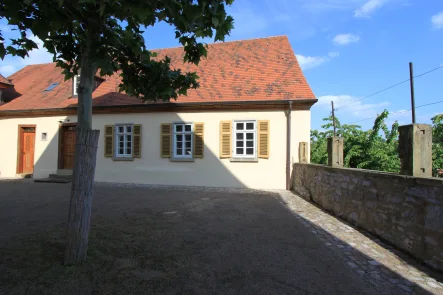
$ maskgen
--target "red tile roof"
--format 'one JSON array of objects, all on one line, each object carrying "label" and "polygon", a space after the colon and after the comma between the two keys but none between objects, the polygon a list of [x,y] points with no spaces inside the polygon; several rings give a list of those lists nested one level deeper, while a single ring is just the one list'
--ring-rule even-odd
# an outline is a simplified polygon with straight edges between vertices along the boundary
[{"label": "red tile roof", "polygon": [[[208,57],[200,62],[198,67],[187,63],[183,64],[183,47],[155,50],[160,57],[166,55],[170,57],[174,66],[185,71],[196,71],[199,76],[200,89],[189,90],[187,96],[180,96],[176,101],[180,103],[193,102],[217,102],[242,101],[316,99],[303,74],[288,39],[284,36],[266,38],[210,44],[208,50]],[[78,100],[72,97],[72,80],[65,81],[60,69],[55,67],[53,63],[27,66],[9,77],[14,85],[15,99],[4,105],[0,106],[0,111],[7,110],[42,109],[60,108],[76,106]],[[106,78],[93,93],[93,106],[127,105],[141,104],[142,101],[117,91],[120,80],[118,73]],[[43,92],[47,87],[56,82],[61,83],[51,91]]]}]

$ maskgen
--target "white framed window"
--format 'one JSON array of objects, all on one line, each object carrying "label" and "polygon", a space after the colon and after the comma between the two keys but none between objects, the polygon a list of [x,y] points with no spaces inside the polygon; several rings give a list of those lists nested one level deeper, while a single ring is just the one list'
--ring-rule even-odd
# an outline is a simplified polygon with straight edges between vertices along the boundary
[{"label": "white framed window", "polygon": [[78,95],[78,89],[80,82],[80,75],[76,75],[75,77],[74,75],[73,82],[73,95],[76,96]]},{"label": "white framed window", "polygon": [[193,123],[173,123],[173,158],[193,158],[193,134],[194,130]]},{"label": "white framed window", "polygon": [[115,128],[115,156],[118,157],[132,157],[133,153],[133,125],[131,124],[123,124],[121,125],[116,125]]},{"label": "white framed window", "polygon": [[256,148],[257,150],[257,135],[256,120],[244,120],[242,121],[234,121],[233,132],[233,156],[239,158],[257,158]]}]

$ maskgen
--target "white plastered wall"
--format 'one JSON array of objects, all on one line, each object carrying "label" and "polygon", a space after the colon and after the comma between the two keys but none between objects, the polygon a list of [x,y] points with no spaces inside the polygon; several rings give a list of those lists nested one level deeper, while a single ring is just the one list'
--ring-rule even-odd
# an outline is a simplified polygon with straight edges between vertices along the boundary
[{"label": "white plastered wall", "polygon": [[[46,117],[26,118],[0,119],[0,177],[15,177],[17,170],[17,157],[18,131],[19,125],[36,125],[35,153],[34,154],[34,178],[48,177],[49,174],[57,172],[58,151],[59,121],[65,120],[67,116],[60,116],[58,117]],[[41,133],[47,133],[47,140],[42,140]]]},{"label": "white plastered wall", "polygon": [[[131,183],[201,186],[224,187],[241,187],[271,189],[284,189],[286,177],[286,116],[284,111],[240,112],[156,113],[93,115],[93,128],[101,131],[100,135],[95,181]],[[75,122],[75,117],[66,117],[21,118],[0,120],[0,135],[2,139],[0,158],[0,177],[14,177],[16,173],[17,157],[17,145],[18,125],[29,124],[36,124],[35,164],[34,177],[39,179],[57,171],[58,155],[58,139],[59,121],[70,122]],[[220,121],[231,120],[270,120],[270,159],[261,159],[256,163],[232,162],[228,159],[219,159],[219,127]],[[168,159],[160,158],[160,125],[164,123],[181,122],[203,122],[205,130],[204,135],[205,146],[203,159],[197,159],[193,162],[172,162]],[[142,157],[133,161],[114,161],[110,158],[104,158],[103,142],[104,126],[121,123],[142,124]],[[298,162],[298,146],[300,141],[309,142],[310,118],[310,111],[292,111],[291,162]],[[41,141],[41,132],[46,132],[48,137],[47,141]]]}]

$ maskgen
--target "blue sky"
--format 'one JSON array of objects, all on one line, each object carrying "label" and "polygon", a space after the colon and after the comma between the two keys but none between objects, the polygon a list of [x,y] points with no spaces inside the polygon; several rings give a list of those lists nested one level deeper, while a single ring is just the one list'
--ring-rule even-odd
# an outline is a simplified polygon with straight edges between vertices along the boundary
[{"label": "blue sky", "polygon": [[[408,62],[413,61],[416,75],[443,65],[443,1],[439,0],[268,0],[236,0],[230,10],[235,20],[235,28],[228,40],[234,40],[281,35],[287,35],[310,84],[319,101],[312,109],[312,128],[319,128],[323,118],[330,114],[330,100],[335,100],[336,108],[340,108],[336,113],[342,123],[351,123],[375,116],[384,109],[397,113],[391,115],[387,123],[397,120],[402,124],[410,123],[410,112],[400,112],[410,109],[409,82],[392,89],[363,100],[359,99],[409,78]],[[415,80],[416,106],[443,100],[443,68]],[[50,62],[52,57],[42,48],[31,52],[30,57],[26,59],[8,57],[0,63],[0,73],[7,76],[28,64]],[[164,24],[159,24],[144,33],[149,48],[160,48],[178,46],[172,28]],[[417,109],[417,122],[428,123],[431,116],[443,112],[443,103]],[[0,29],[7,38],[15,33],[8,31],[4,20],[0,20]],[[371,127],[373,119],[357,123],[366,128]]]}]

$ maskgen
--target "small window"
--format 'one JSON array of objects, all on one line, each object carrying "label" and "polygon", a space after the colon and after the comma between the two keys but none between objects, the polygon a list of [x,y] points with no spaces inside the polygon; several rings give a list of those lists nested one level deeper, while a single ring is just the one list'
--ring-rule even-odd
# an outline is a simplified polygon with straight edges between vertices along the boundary
[{"label": "small window", "polygon": [[47,134],[48,133],[45,132],[41,133],[41,139],[42,141],[46,141],[47,139]]},{"label": "small window", "polygon": [[132,124],[130,125],[116,125],[115,128],[115,156],[118,157],[132,157],[132,153],[133,145],[132,147],[133,139],[133,128]]},{"label": "small window", "polygon": [[174,123],[173,126],[173,156],[176,158],[193,158],[193,123]]},{"label": "small window", "polygon": [[257,138],[256,129],[256,121],[234,121],[233,134],[233,151],[234,157],[245,158],[256,158],[256,136]]},{"label": "small window", "polygon": [[[79,87],[80,81],[80,75],[75,75],[73,79],[73,96],[77,96],[78,94]],[[105,80],[97,77],[94,77],[94,80],[92,86],[93,86],[93,90],[91,91],[95,91],[100,85],[100,84]]]},{"label": "small window", "polygon": [[61,83],[57,82],[55,83],[53,83],[47,87],[44,91],[44,92],[48,92],[52,90]]},{"label": "small window", "polygon": [[76,96],[78,95],[78,89],[80,82],[80,77],[81,76],[78,75],[74,76],[73,81],[73,95]]}]

